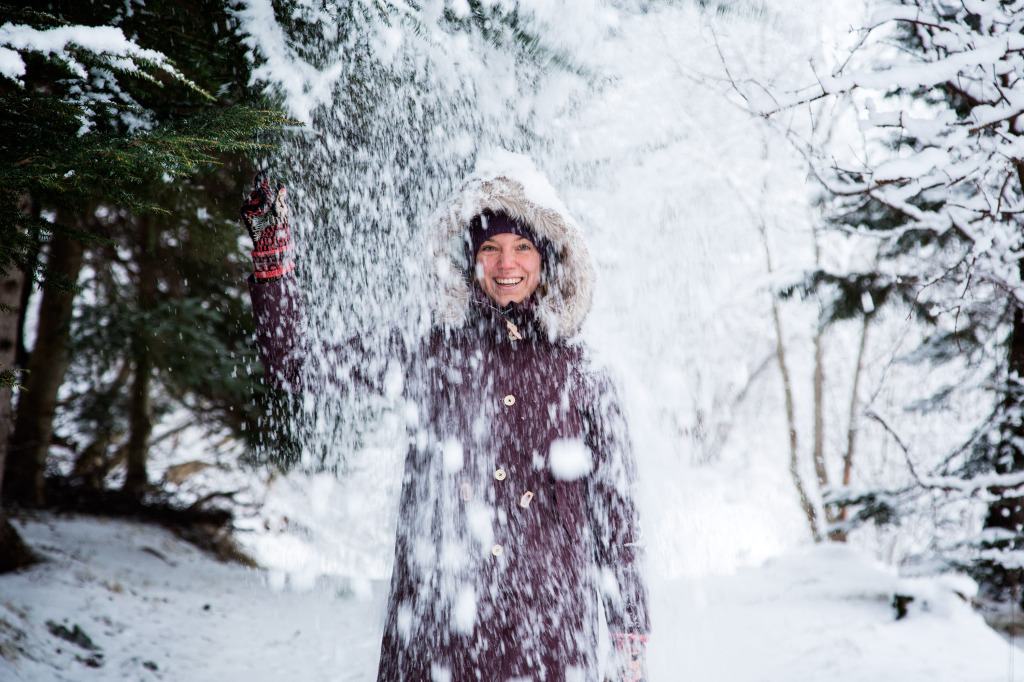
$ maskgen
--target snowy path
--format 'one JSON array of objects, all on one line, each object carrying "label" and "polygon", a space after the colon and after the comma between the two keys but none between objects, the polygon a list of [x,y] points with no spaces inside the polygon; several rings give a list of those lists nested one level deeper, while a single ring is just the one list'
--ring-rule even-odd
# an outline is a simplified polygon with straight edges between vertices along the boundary
[{"label": "snowy path", "polygon": [[[22,574],[0,578],[0,680],[244,680],[248,682],[287,680],[374,680],[385,589],[381,582],[353,593],[342,580],[321,578],[310,590],[272,589],[262,572],[216,563],[162,529],[125,522],[88,519],[56,519],[46,516],[18,524],[28,540],[50,560]],[[651,677],[657,681],[732,682],[783,681],[1024,682],[1024,651],[1012,648],[984,624],[953,591],[970,587],[959,579],[903,580],[844,546],[802,550],[733,575],[671,581],[652,580],[656,632],[651,641]],[[74,631],[76,624],[98,648],[95,652],[52,635],[47,621]],[[908,617],[895,622],[889,600],[894,592],[914,594]]]}]

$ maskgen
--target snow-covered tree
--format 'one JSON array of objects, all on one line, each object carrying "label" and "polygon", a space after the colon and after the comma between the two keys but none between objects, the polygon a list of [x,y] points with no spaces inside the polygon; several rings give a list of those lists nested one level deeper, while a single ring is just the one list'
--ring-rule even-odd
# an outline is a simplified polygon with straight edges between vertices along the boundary
[{"label": "snow-covered tree", "polygon": [[[931,458],[942,464],[918,479],[919,487],[965,492],[986,499],[989,511],[973,568],[987,598],[1006,599],[1009,586],[1018,580],[1024,552],[1024,500],[1019,489],[1024,479],[1024,308],[1022,235],[1024,190],[1024,2],[1001,0],[900,0],[880,3],[851,53],[832,70],[819,70],[816,83],[803,92],[771,97],[748,95],[760,113],[770,117],[783,110],[844,100],[855,105],[865,143],[852,153],[845,135],[838,144],[802,143],[813,168],[826,190],[830,224],[875,251],[867,268],[812,272],[807,285],[826,298],[831,320],[867,316],[888,303],[907,308],[928,329],[915,359],[932,364],[954,360],[986,375],[993,411],[968,442]],[[861,495],[862,515],[889,516],[895,511],[882,495]],[[934,409],[952,394],[953,388],[929,403]],[[820,116],[838,109],[815,108]]]}]

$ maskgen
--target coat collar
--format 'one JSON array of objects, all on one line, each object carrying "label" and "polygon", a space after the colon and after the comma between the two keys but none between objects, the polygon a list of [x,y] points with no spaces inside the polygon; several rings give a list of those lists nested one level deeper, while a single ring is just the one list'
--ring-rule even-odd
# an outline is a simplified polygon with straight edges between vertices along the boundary
[{"label": "coat collar", "polygon": [[496,341],[529,342],[548,340],[549,335],[536,317],[539,308],[537,300],[532,297],[520,303],[515,303],[502,307],[497,305],[483,293],[478,286],[473,286],[471,291],[469,309],[467,313],[467,326],[474,327],[481,336],[493,336]]}]

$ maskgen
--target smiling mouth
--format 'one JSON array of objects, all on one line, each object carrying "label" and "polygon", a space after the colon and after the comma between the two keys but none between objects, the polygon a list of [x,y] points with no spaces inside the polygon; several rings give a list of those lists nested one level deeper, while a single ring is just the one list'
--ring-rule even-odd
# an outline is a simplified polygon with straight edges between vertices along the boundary
[{"label": "smiling mouth", "polygon": [[500,286],[505,286],[510,287],[515,286],[522,282],[524,278],[520,277],[521,278],[495,278],[495,282]]}]

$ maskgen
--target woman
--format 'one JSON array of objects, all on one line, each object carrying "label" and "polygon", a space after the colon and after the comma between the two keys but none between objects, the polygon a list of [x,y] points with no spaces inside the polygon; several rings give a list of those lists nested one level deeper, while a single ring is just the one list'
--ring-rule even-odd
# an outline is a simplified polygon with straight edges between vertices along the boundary
[{"label": "woman", "polygon": [[[649,628],[645,588],[639,572],[636,511],[632,498],[633,462],[625,423],[611,383],[591,367],[584,345],[572,341],[590,308],[595,274],[582,236],[548,184],[523,157],[505,153],[495,163],[481,164],[434,225],[432,253],[434,327],[417,349],[402,352],[407,399],[416,407],[402,488],[394,567],[378,681],[413,681],[598,680],[598,595],[602,598],[615,658],[613,679],[645,680],[644,642]],[[297,336],[302,315],[291,277],[291,246],[281,188],[275,201],[264,179],[242,211],[254,237],[256,271],[250,285],[262,359],[271,379],[298,390],[324,379],[304,375],[305,341]],[[374,388],[384,377],[359,363],[359,380]],[[358,352],[357,342],[337,354]]]}]

